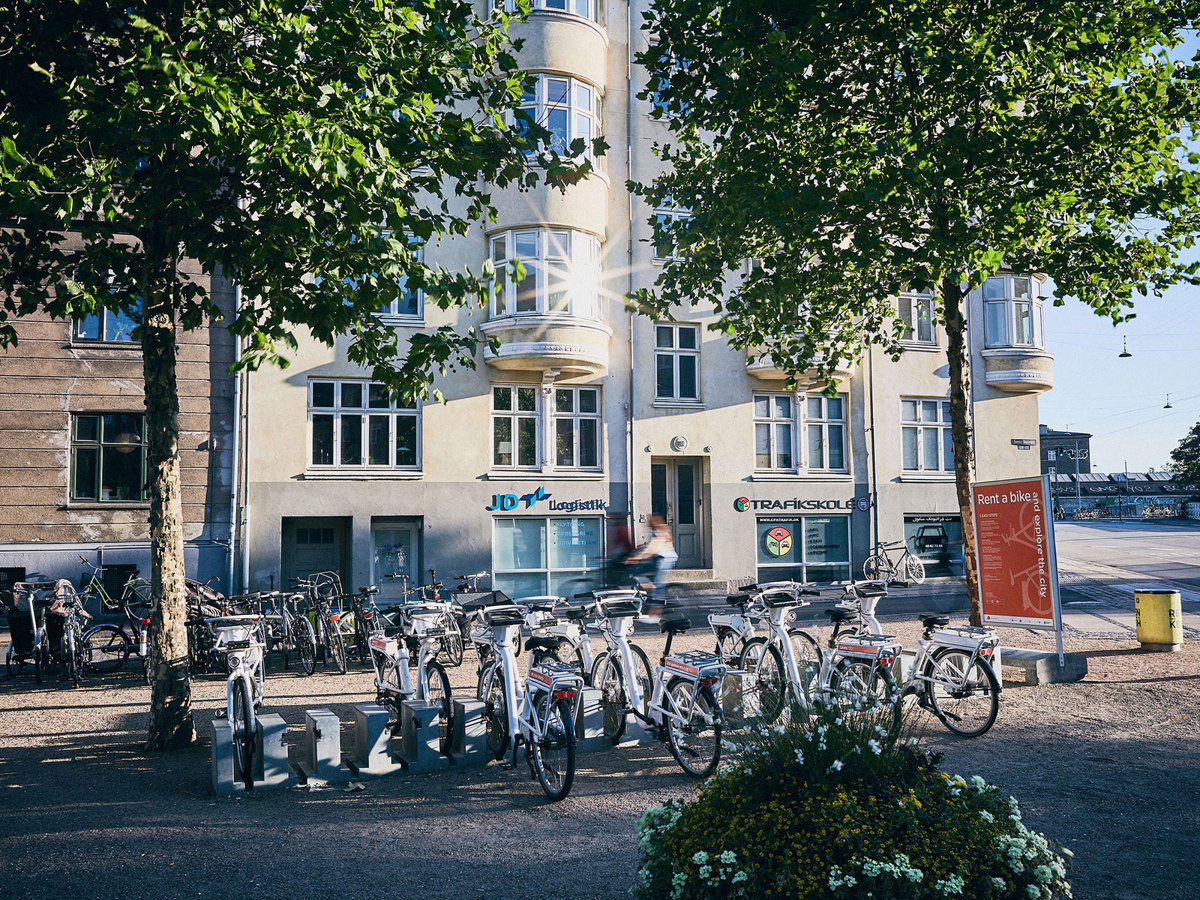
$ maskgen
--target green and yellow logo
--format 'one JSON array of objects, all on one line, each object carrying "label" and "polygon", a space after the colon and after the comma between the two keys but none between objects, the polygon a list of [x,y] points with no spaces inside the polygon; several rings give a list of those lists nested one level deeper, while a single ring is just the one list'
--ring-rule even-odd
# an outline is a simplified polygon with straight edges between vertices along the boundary
[{"label": "green and yellow logo", "polygon": [[793,545],[793,539],[790,531],[783,527],[775,527],[767,532],[764,537],[764,545],[768,554],[775,557],[781,557],[789,553]]},{"label": "green and yellow logo", "polygon": [[737,512],[744,512],[749,508],[750,502],[748,497],[740,497],[734,500],[734,507]]}]

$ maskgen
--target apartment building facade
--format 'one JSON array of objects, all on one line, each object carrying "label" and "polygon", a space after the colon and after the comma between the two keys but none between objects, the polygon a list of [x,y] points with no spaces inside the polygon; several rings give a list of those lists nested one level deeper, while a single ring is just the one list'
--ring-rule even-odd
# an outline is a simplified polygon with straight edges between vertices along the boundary
[{"label": "apartment building facade", "polygon": [[[640,0],[535,0],[517,59],[538,81],[526,105],[564,144],[603,133],[611,148],[594,173],[569,189],[497,190],[498,221],[469,235],[424,247],[425,261],[476,271],[490,257],[500,272],[489,308],[441,310],[415,292],[380,299],[386,320],[404,334],[443,325],[474,326],[500,342],[498,351],[481,350],[477,367],[437,380],[447,402],[401,407],[347,358],[345,345],[328,348],[304,337],[287,370],[261,370],[250,379],[242,426],[246,439],[238,545],[245,586],[264,588],[313,571],[336,569],[350,586],[376,582],[387,597],[404,586],[481,570],[492,573],[495,585],[516,596],[557,592],[604,559],[606,515],[631,521],[638,540],[651,513],[669,520],[679,555],[676,577],[715,581],[788,576],[821,583],[852,577],[874,541],[908,539],[936,573],[961,573],[961,542],[950,452],[946,341],[933,322],[930,297],[898,297],[898,312],[909,324],[908,350],[897,363],[877,351],[838,373],[834,397],[811,372],[794,391],[785,388],[786,372],[728,345],[704,309],[678,309],[670,322],[629,314],[622,297],[653,282],[662,264],[651,241],[651,217],[682,212],[650,209],[626,191],[626,180],[650,181],[660,168],[651,146],[669,136],[639,94],[646,76],[631,59],[644,45]],[[1044,349],[1038,279],[1010,272],[991,280],[969,300],[978,481],[1038,474],[1038,393],[1051,388],[1051,356]],[[518,284],[505,262],[519,256],[528,272]]]},{"label": "apartment building facade", "polygon": [[[78,557],[106,568],[106,587],[116,592],[134,569],[148,575],[150,566],[143,364],[140,343],[133,339],[136,318],[107,310],[77,322],[30,316],[15,321],[19,344],[0,354],[0,595],[13,582],[35,577],[80,579],[88,571]],[[180,402],[180,452],[187,575],[204,579],[215,576],[222,587],[228,585],[233,473],[233,379],[228,370],[234,355],[234,340],[221,325],[179,333],[178,371]],[[181,273],[203,283],[223,309],[232,309],[233,288],[224,279],[207,277],[185,262]]]}]

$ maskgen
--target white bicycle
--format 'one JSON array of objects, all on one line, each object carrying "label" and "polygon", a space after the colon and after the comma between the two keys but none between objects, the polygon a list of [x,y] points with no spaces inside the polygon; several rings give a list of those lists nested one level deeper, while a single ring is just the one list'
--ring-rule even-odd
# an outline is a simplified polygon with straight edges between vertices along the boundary
[{"label": "white bicycle", "polygon": [[530,771],[551,801],[563,800],[569,793],[575,776],[576,739],[575,728],[578,697],[584,682],[574,666],[546,656],[535,660],[536,651],[557,649],[557,637],[531,637],[526,643],[531,663],[523,682],[517,669],[516,650],[528,609],[512,602],[488,607],[465,606],[474,624],[470,632],[480,660],[477,695],[485,704],[486,745],[497,761],[511,749],[515,767],[517,747],[524,745]]},{"label": "white bicycle", "polygon": [[686,773],[695,778],[707,778],[719,763],[724,719],[714,691],[723,681],[728,668],[717,655],[703,651],[670,652],[674,637],[690,628],[690,621],[682,614],[667,615],[660,621],[660,631],[668,636],[659,664],[650,670],[644,651],[629,641],[634,621],[640,615],[641,597],[636,591],[598,591],[590,608],[609,649],[598,658],[593,673],[593,686],[600,689],[604,733],[616,744],[624,734],[629,714],[646,723],[657,738],[667,743],[673,756]]},{"label": "white bicycle", "polygon": [[[372,616],[368,621],[379,623],[379,627],[371,633],[367,640],[374,676],[377,704],[386,707],[395,718],[392,728],[393,734],[400,725],[402,701],[412,699],[432,703],[438,707],[439,744],[442,753],[449,758],[453,731],[453,707],[449,677],[437,657],[451,637],[452,610],[449,603],[424,603],[400,607],[393,614],[394,625],[384,625],[384,616]],[[417,660],[415,685],[411,670],[410,641],[417,644]]]},{"label": "white bicycle", "polygon": [[235,778],[240,777],[246,790],[253,790],[254,759],[257,733],[256,714],[264,696],[264,672],[263,665],[265,645],[262,639],[260,617],[256,615],[237,615],[205,619],[206,623],[214,638],[213,650],[224,655],[228,667],[226,720],[232,725],[235,753]]}]

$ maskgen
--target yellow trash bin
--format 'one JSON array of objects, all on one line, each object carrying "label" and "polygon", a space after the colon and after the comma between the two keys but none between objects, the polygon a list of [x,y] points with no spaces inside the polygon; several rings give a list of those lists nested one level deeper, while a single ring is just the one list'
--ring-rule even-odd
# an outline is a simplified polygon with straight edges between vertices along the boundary
[{"label": "yellow trash bin", "polygon": [[1143,650],[1172,652],[1181,650],[1184,637],[1183,632],[1181,598],[1177,590],[1136,590],[1135,595],[1135,611],[1137,638]]}]

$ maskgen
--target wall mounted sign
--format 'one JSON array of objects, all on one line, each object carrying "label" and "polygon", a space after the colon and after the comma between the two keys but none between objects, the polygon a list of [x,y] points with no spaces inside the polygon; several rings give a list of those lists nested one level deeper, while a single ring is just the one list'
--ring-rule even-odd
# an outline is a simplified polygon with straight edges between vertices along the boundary
[{"label": "wall mounted sign", "polygon": [[[781,500],[764,500],[739,497],[733,503],[734,509],[739,512],[766,510],[850,510],[855,508],[866,509],[869,504],[869,498],[860,498],[857,502],[853,499],[843,500],[822,500],[807,498],[796,498]],[[867,500],[867,506],[861,505],[863,500]]]},{"label": "wall mounted sign", "polygon": [[1038,443],[1032,439],[1011,439],[1010,444],[1021,449],[1031,449]]},{"label": "wall mounted sign", "polygon": [[603,511],[608,507],[606,501],[598,499],[586,500],[557,501],[552,499],[552,495],[546,492],[544,486],[540,486],[533,492],[520,496],[510,493],[498,493],[493,495],[491,504],[484,508],[488,511],[510,511],[517,510],[519,506],[525,510],[532,509],[536,503],[547,500],[549,511],[556,512]]}]

